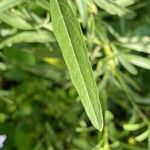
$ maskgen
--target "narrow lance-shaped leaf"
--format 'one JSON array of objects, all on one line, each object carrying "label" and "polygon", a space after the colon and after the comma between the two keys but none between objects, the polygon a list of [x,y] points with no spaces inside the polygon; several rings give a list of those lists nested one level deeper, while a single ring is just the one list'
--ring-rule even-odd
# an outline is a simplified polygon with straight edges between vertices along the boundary
[{"label": "narrow lance-shaped leaf", "polygon": [[148,36],[142,36],[144,37],[136,36],[132,36],[134,37],[129,38],[131,37],[120,37],[119,40],[121,42],[121,46],[131,49],[136,50],[134,51],[142,52],[150,54],[150,37]]},{"label": "narrow lance-shaped leaf", "polygon": [[81,15],[82,22],[84,26],[85,27],[86,27],[88,14],[87,9],[87,4],[82,0],[83,1],[79,0],[76,0],[76,1],[80,15]]},{"label": "narrow lance-shaped leaf", "polygon": [[138,1],[136,0],[114,0],[116,1],[116,5],[117,3],[118,5],[126,7],[126,6],[130,6],[136,3]]},{"label": "narrow lance-shaped leaf", "polygon": [[120,55],[119,57],[118,55],[118,58],[120,62],[121,65],[129,72],[134,75],[137,75],[138,73],[137,69],[130,63],[125,59],[124,58],[124,57]]},{"label": "narrow lance-shaped leaf", "polygon": [[131,63],[139,67],[140,67],[150,70],[150,59],[148,58],[147,58],[140,56],[132,54],[128,54],[124,55],[124,58]]},{"label": "narrow lance-shaped leaf", "polygon": [[13,7],[14,7],[23,2],[27,0],[1,0],[0,3],[0,13],[5,11]]},{"label": "narrow lance-shaped leaf", "polygon": [[113,1],[105,0],[93,0],[99,7],[103,9],[107,12],[113,15],[117,15],[115,14],[120,15],[124,15],[126,12],[127,11],[123,8],[119,6],[115,3]]},{"label": "narrow lance-shaped leaf", "polygon": [[37,5],[38,5],[42,8],[48,11],[49,11],[49,7],[48,6],[49,4],[47,0],[44,0],[40,1],[42,0],[38,0],[36,1]]},{"label": "narrow lance-shaped leaf", "polygon": [[93,0],[99,7],[103,9],[107,12],[113,15],[119,15],[120,16],[125,15],[125,14],[130,12],[130,11],[123,7],[118,5],[118,4],[113,1],[109,0]]},{"label": "narrow lance-shaped leaf", "polygon": [[91,67],[88,59],[88,55],[87,51],[81,30],[77,20],[73,13],[67,0],[50,0],[50,10],[52,18],[52,23],[55,35],[61,48],[63,56],[69,70],[73,84],[75,87],[81,99],[81,101],[89,118],[95,127],[96,128],[101,131],[103,127],[103,121],[101,105],[100,103],[98,91]]},{"label": "narrow lance-shaped leaf", "polygon": [[40,30],[38,31],[25,31],[12,36],[7,38],[7,39],[0,43],[0,49],[8,45],[11,45],[17,43],[23,43],[21,42],[28,43],[32,43],[37,42],[42,43],[55,42],[56,40],[52,32],[51,32],[44,30]]},{"label": "narrow lance-shaped leaf", "polygon": [[23,17],[19,16],[16,15],[11,12],[7,12],[3,13],[0,13],[0,20],[1,20],[7,24],[16,28],[23,29],[24,30],[28,30],[33,29],[31,24],[28,23]]}]

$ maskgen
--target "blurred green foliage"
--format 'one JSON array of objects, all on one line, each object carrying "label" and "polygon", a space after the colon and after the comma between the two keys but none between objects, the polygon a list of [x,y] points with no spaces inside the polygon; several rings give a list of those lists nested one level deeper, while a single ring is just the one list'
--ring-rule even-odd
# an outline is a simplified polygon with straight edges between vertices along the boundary
[{"label": "blurred green foliage", "polygon": [[96,78],[101,100],[103,101],[103,110],[105,123],[104,130],[100,133],[93,128],[84,111],[77,93],[72,84],[58,44],[53,34],[49,9],[49,0],[0,0],[0,134],[6,134],[7,138],[4,144],[3,150],[95,150],[146,150],[150,149],[150,73],[150,16],[150,4],[149,0],[81,0],[71,0],[70,4],[81,25],[89,53],[90,58]]}]

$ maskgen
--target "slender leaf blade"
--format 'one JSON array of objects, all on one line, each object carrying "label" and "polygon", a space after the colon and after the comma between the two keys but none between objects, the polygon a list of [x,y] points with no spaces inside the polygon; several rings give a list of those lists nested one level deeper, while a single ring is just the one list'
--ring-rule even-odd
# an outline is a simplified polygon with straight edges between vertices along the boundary
[{"label": "slender leaf blade", "polygon": [[138,73],[137,69],[130,63],[125,59],[124,58],[123,56],[118,56],[118,58],[122,66],[129,72],[134,75],[137,75]]},{"label": "slender leaf blade", "polygon": [[148,58],[147,58],[140,56],[132,54],[127,54],[123,56],[125,56],[125,60],[126,59],[131,63],[139,67],[140,67],[150,70],[150,59]]},{"label": "slender leaf blade", "polygon": [[137,36],[132,36],[134,37],[129,38],[131,37],[120,37],[119,40],[120,41],[122,46],[136,51],[141,52],[147,53],[150,54],[150,37],[146,36],[141,37]]},{"label": "slender leaf blade", "polygon": [[130,11],[114,2],[115,1],[107,0],[93,0],[99,7],[103,9],[110,14],[115,15],[122,16],[128,13],[130,13]]},{"label": "slender leaf blade", "polygon": [[97,90],[96,84],[88,58],[88,54],[87,51],[80,27],[77,20],[73,14],[73,13],[67,0],[50,0],[50,10],[52,18],[52,23],[55,35],[61,48],[63,56],[70,73],[73,84],[78,92],[79,95],[82,103],[88,116],[95,127],[96,128],[101,131],[103,127],[103,121],[101,105],[99,99],[98,88]]},{"label": "slender leaf blade", "polygon": [[0,13],[5,11],[13,7],[14,7],[23,2],[27,0],[1,0],[0,3]]},{"label": "slender leaf blade", "polygon": [[78,0],[76,0],[77,5],[79,12],[81,16],[82,22],[84,26],[85,27],[86,27],[88,15],[87,9],[87,5],[84,1]]},{"label": "slender leaf blade", "polygon": [[38,0],[36,1],[37,5],[38,5],[42,8],[48,11],[49,11],[49,9],[48,5],[49,5],[48,1],[44,0],[40,1],[42,0]]},{"label": "slender leaf blade", "polygon": [[37,31],[25,31],[12,36],[7,38],[7,39],[0,43],[0,49],[8,45],[10,45],[18,43],[32,43],[37,42],[42,43],[55,42],[56,40],[52,32],[51,32],[44,30],[41,30]]},{"label": "slender leaf blade", "polygon": [[29,30],[33,29],[32,25],[27,22],[23,17],[14,15],[12,12],[7,12],[3,13],[0,13],[0,20],[1,20],[5,23],[16,28],[25,30]]}]

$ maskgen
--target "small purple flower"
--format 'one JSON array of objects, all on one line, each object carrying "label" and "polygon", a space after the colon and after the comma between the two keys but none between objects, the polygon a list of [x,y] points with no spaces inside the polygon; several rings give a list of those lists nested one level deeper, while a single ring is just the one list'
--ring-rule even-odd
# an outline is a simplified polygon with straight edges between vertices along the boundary
[{"label": "small purple flower", "polygon": [[4,147],[3,146],[3,144],[6,139],[6,135],[0,135],[0,148]]}]

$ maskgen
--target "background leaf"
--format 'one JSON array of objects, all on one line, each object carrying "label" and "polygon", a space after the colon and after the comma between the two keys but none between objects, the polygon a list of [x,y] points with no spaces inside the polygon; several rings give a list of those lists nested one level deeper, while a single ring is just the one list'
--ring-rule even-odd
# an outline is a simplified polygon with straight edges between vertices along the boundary
[{"label": "background leaf", "polygon": [[55,38],[53,34],[54,33],[49,32],[45,30],[41,30],[37,31],[31,31],[29,32],[27,31],[19,33],[11,37],[8,37],[7,39],[0,43],[0,48],[2,48],[8,45],[12,45],[12,44],[25,42],[26,43],[32,43],[37,42],[42,43],[51,42],[55,42]]},{"label": "background leaf", "polygon": [[0,13],[5,11],[11,8],[20,4],[24,2],[26,0],[1,0],[0,3]]},{"label": "background leaf", "polygon": [[129,54],[131,55],[125,55],[125,58],[131,63],[135,65],[146,69],[150,69],[150,59],[142,57],[143,56],[133,55]]},{"label": "background leaf", "polygon": [[13,26],[13,27],[25,30],[31,30],[32,29],[32,25],[30,24],[20,16],[15,16],[17,15],[12,14],[12,12],[6,12],[4,13],[0,13],[0,20],[1,20],[7,24]]}]

